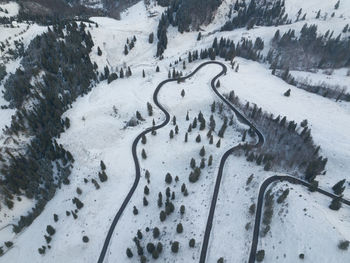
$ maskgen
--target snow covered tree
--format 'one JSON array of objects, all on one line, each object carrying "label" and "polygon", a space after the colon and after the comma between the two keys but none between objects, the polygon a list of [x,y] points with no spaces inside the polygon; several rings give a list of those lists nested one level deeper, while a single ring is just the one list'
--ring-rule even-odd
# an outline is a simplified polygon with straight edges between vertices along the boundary
[{"label": "snow covered tree", "polygon": [[124,47],[124,55],[128,55],[128,48],[126,44]]},{"label": "snow covered tree", "polygon": [[196,141],[197,143],[201,142],[201,137],[199,133],[197,137],[196,136]]}]

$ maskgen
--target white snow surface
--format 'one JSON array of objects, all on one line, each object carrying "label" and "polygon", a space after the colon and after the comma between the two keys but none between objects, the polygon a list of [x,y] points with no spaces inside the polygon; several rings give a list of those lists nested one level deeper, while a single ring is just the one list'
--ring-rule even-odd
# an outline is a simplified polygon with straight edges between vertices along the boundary
[{"label": "white snow surface", "polygon": [[[131,153],[131,146],[135,137],[146,128],[163,121],[164,116],[153,104],[152,97],[157,84],[168,77],[169,64],[181,57],[186,60],[186,69],[182,69],[182,61],[175,68],[185,74],[195,69],[202,61],[187,64],[187,51],[209,47],[215,37],[226,37],[238,42],[242,36],[254,40],[258,36],[265,40],[265,55],[269,49],[269,41],[277,29],[284,32],[292,28],[298,33],[305,22],[318,24],[319,34],[331,29],[336,36],[350,20],[350,2],[341,0],[339,10],[334,10],[335,1],[316,1],[286,0],[286,11],[293,20],[300,8],[307,13],[306,20],[278,27],[256,27],[251,30],[239,29],[229,32],[215,32],[223,25],[230,6],[235,1],[225,0],[210,25],[203,27],[202,40],[196,41],[198,32],[179,33],[176,28],[168,27],[168,47],[164,54],[164,60],[155,59],[157,25],[164,8],[152,4],[147,7],[141,1],[124,12],[120,21],[108,18],[92,18],[100,27],[90,29],[95,45],[90,59],[98,64],[100,73],[107,64],[113,72],[131,66],[132,77],[116,80],[110,84],[105,81],[101,82],[88,94],[78,99],[65,114],[71,121],[71,126],[58,141],[73,154],[75,161],[69,185],[61,188],[33,224],[18,235],[13,234],[7,224],[15,222],[17,216],[31,208],[31,201],[26,199],[15,204],[14,210],[10,211],[0,207],[0,243],[11,239],[15,245],[0,258],[0,262],[61,262],[96,262],[110,224],[134,181],[135,169]],[[139,144],[137,149],[142,171],[140,183],[114,231],[105,262],[139,262],[132,239],[139,228],[143,231],[143,245],[152,240],[152,229],[156,226],[161,230],[161,240],[164,246],[158,262],[198,262],[206,222],[220,159],[225,151],[239,142],[243,126],[236,122],[228,128],[219,148],[214,147],[219,137],[214,134],[214,145],[209,145],[206,136],[208,129],[201,131],[196,128],[188,135],[189,142],[184,144],[184,135],[191,120],[201,111],[209,125],[210,105],[216,98],[210,87],[210,81],[221,69],[216,65],[210,65],[200,70],[195,76],[183,83],[168,83],[160,91],[159,100],[177,121],[180,133],[169,139],[169,131],[175,128],[172,122],[157,132],[156,136],[148,135],[146,144]],[[281,115],[300,123],[304,118],[308,120],[315,143],[321,146],[321,154],[328,158],[327,173],[317,178],[322,188],[329,191],[336,182],[347,177],[350,170],[350,103],[334,101],[289,85],[272,75],[267,65],[237,58],[240,68],[237,73],[228,66],[228,73],[220,79],[220,93],[227,93],[232,90],[243,101],[254,103],[276,116]],[[301,187],[284,183],[278,183],[271,189],[278,194],[280,189],[290,188],[289,196],[282,205],[275,203],[271,229],[267,236],[259,238],[258,249],[265,249],[265,262],[297,262],[300,252],[305,254],[304,262],[349,262],[349,251],[340,251],[337,247],[339,240],[350,240],[349,208],[344,206],[338,213],[328,209],[330,199]],[[230,156],[226,163],[207,255],[207,262],[215,262],[222,256],[226,262],[246,262],[249,253],[255,216],[249,214],[249,206],[257,201],[258,190],[263,180],[277,172],[265,172],[262,167],[246,162],[244,157]],[[159,220],[158,193],[162,192],[164,202],[166,185],[164,178],[167,172],[179,177],[179,182],[170,184],[170,189],[175,192],[175,211],[162,224]],[[199,181],[192,185],[188,180],[190,158],[195,158],[198,165],[200,161],[199,150],[204,144],[207,156],[213,154],[213,165],[203,169]],[[347,69],[342,69],[329,76],[320,73],[291,72],[297,76],[306,76],[312,81],[324,81],[332,85],[348,85],[350,78],[346,75]],[[56,232],[44,256],[38,254],[37,249],[46,244],[44,236],[48,224],[55,227]],[[75,221],[72,216],[66,216],[66,212],[76,209],[71,200],[77,196],[84,204]],[[147,208],[142,205],[144,187],[147,183],[144,177],[146,168],[151,174]],[[101,183],[98,178],[99,166],[101,159],[107,165],[108,182]],[[146,120],[135,127],[125,127],[138,110]],[[1,126],[8,125],[13,110],[0,110]],[[123,53],[127,38],[130,40],[135,35],[137,39],[135,46],[126,57]],[[180,241],[180,251],[177,255],[170,253],[170,241]],[[0,42],[13,36],[21,31],[15,28],[0,37]],[[42,28],[33,26],[27,31],[30,36],[41,32]],[[13,72],[20,64],[16,60],[5,65]],[[127,258],[125,252],[127,247],[131,247],[135,256],[131,259]],[[147,115],[147,101],[153,105],[154,116]],[[189,194],[186,198],[180,190],[182,183],[186,184]],[[178,235],[175,229],[178,222],[183,224],[184,232]],[[215,113],[216,131],[221,127],[222,120]],[[189,238],[195,238],[196,244],[194,250],[188,247]],[[152,31],[156,36],[153,44],[148,44],[148,36]],[[183,203],[186,208],[185,216],[179,215],[179,208]],[[96,179],[102,188],[96,190],[90,179]],[[140,157],[143,147],[148,155],[146,161]],[[349,182],[343,196],[350,198]],[[201,134],[202,143],[195,143],[196,134]],[[282,93],[291,88],[291,96],[287,98]],[[133,205],[139,209],[139,215],[133,216]],[[322,19],[315,19],[317,11],[321,9]],[[102,56],[97,56],[97,45],[102,49]],[[84,235],[89,237],[89,243],[81,242]],[[247,177],[254,175],[251,183],[246,185]],[[54,223],[53,214],[59,215],[59,221]],[[78,186],[83,191],[80,196],[76,191]],[[183,99],[180,94],[183,88],[186,93]],[[159,73],[154,72],[157,65],[161,68]],[[190,121],[184,120],[188,110]],[[147,234],[146,227],[150,227],[151,231]],[[142,78],[143,69],[147,77]],[[245,229],[247,222],[251,226]],[[5,104],[1,97],[0,104]]]}]

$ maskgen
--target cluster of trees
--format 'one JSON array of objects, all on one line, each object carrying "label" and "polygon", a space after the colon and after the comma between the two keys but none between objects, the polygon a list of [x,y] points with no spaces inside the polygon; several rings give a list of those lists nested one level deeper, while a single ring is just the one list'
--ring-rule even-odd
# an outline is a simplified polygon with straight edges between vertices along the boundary
[{"label": "cluster of trees", "polygon": [[[58,144],[55,139],[66,129],[70,128],[70,120],[67,118],[61,119],[62,114],[66,111],[79,95],[85,94],[90,91],[92,87],[91,83],[98,79],[93,65],[90,60],[89,53],[94,45],[90,33],[85,30],[86,25],[74,23],[61,23],[49,28],[47,33],[38,36],[32,40],[22,60],[22,67],[9,77],[4,86],[5,90],[4,97],[10,102],[10,106],[17,109],[16,113],[12,119],[11,126],[6,128],[6,134],[13,138],[21,133],[31,137],[31,139],[22,152],[14,153],[5,148],[0,159],[2,178],[0,184],[6,200],[12,200],[14,195],[20,195],[24,193],[28,198],[33,198],[37,200],[36,205],[28,215],[20,218],[18,225],[14,226],[14,231],[19,232],[23,227],[28,226],[43,209],[48,200],[52,198],[57,187],[62,184],[69,184],[68,178],[74,159],[71,153]],[[39,76],[41,72],[41,81],[34,84],[31,80]]]},{"label": "cluster of trees", "polygon": [[135,36],[135,34],[131,39],[130,41],[128,37],[125,45],[124,48],[124,55],[128,55],[129,51],[130,51],[134,48],[136,40],[137,40]]},{"label": "cluster of trees", "polygon": [[[305,179],[311,182],[314,181],[315,177],[323,171],[328,160],[319,155],[320,147],[315,145],[312,138],[310,129],[307,125],[307,121],[304,121],[299,125],[293,121],[289,121],[284,117],[279,116],[275,117],[271,114],[266,113],[260,108],[256,104],[252,105],[248,102],[244,105],[240,102],[238,97],[233,92],[225,96],[244,113],[265,136],[265,142],[262,147],[254,148],[246,147],[245,152],[248,161],[254,161],[259,165],[264,165],[264,170],[270,170],[274,164],[292,172],[298,169],[305,177]],[[255,133],[251,129],[247,132],[252,136],[255,136]]]},{"label": "cluster of trees", "polygon": [[317,35],[317,25],[311,25],[305,24],[301,29],[299,37],[297,37],[294,30],[290,30],[282,35],[280,34],[279,30],[277,30],[272,40],[272,47],[266,58],[271,65],[271,69],[286,69],[309,70],[312,68],[318,68],[322,69],[327,68],[338,68],[350,66],[350,39],[342,38],[341,34],[335,37],[333,36],[335,32],[329,30],[323,35]]},{"label": "cluster of trees", "polygon": [[229,31],[233,30],[237,28],[247,27],[247,29],[251,29],[254,25],[261,26],[271,26],[275,25],[276,26],[284,24],[291,23],[291,22],[288,18],[288,16],[285,12],[285,0],[270,1],[272,0],[251,0],[248,5],[244,0],[242,1],[236,0],[234,7],[230,9],[229,17],[233,19],[226,22],[224,26],[220,29],[223,31]]},{"label": "cluster of trees", "polygon": [[189,31],[192,28],[198,29],[201,24],[205,23],[209,23],[212,19],[214,11],[218,8],[221,3],[221,0],[158,0],[158,4],[169,7],[162,15],[158,25],[157,38],[158,36],[157,56],[161,57],[164,51],[167,47],[167,39],[166,32],[169,25],[173,25],[174,27],[178,27],[178,31],[182,33],[185,31]]},{"label": "cluster of trees", "polygon": [[191,29],[198,29],[200,25],[204,23],[208,23],[212,20],[214,11],[220,6],[222,0],[162,0],[158,0],[158,4],[168,7],[167,12],[168,16],[167,16],[169,24],[171,24],[176,27],[178,27],[179,32],[189,31]]}]

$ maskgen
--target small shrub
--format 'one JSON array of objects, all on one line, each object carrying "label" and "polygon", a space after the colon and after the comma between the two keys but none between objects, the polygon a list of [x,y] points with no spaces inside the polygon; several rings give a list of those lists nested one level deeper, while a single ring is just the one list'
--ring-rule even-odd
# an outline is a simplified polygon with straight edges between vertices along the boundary
[{"label": "small shrub", "polygon": [[89,238],[87,236],[83,236],[82,240],[84,243],[88,243],[89,242]]}]

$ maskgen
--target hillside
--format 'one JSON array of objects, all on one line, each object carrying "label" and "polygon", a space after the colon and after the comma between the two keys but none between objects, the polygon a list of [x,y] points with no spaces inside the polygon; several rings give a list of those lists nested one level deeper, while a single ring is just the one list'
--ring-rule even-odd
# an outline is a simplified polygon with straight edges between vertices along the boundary
[{"label": "hillside", "polygon": [[321,262],[348,262],[350,257],[350,162],[350,1],[255,0],[247,1],[226,0],[156,1],[36,1],[0,1],[0,191],[0,262],[105,262]]}]

